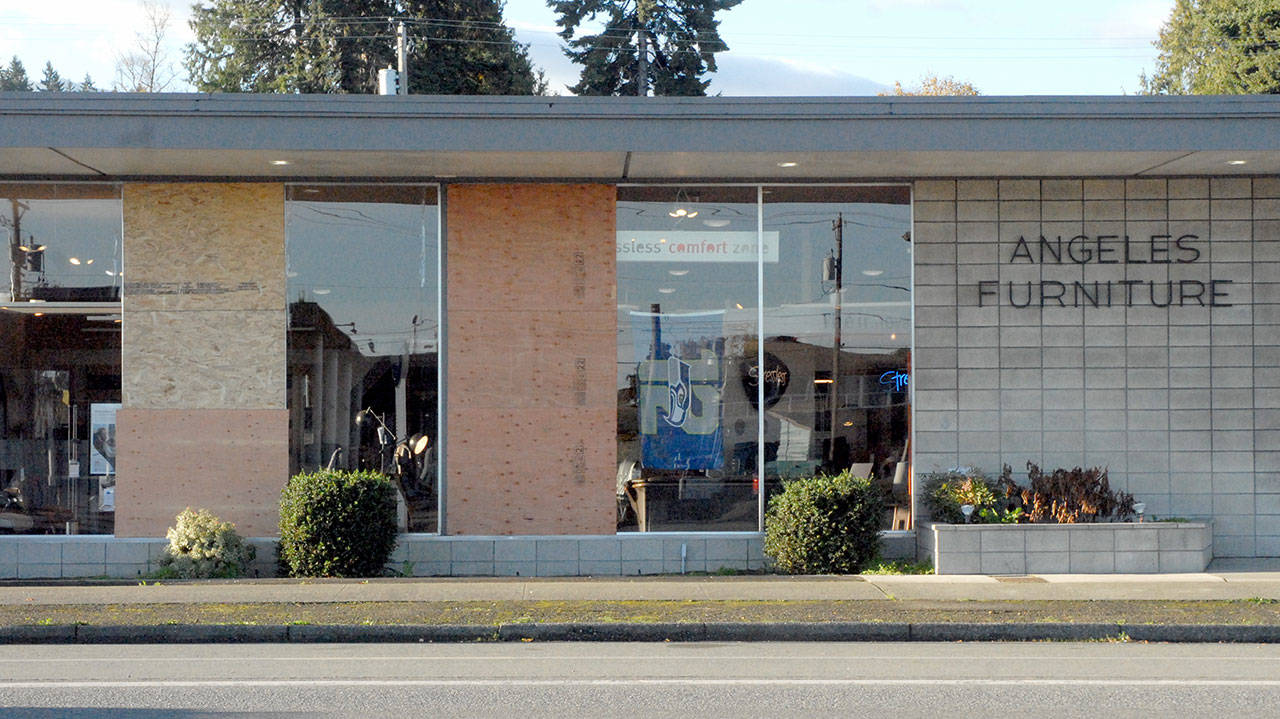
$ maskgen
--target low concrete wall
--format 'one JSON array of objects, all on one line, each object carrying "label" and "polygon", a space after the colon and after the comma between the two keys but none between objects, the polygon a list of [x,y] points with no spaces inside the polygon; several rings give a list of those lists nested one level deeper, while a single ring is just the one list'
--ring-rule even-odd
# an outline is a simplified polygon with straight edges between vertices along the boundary
[{"label": "low concrete wall", "polygon": [[1211,524],[1202,522],[1170,523],[1147,523],[965,525],[922,523],[919,530],[919,550],[922,557],[932,560],[937,574],[1037,574],[1170,573],[1203,572],[1213,557]]},{"label": "low concrete wall", "polygon": [[[765,563],[762,533],[639,533],[611,535],[545,536],[460,536],[402,535],[388,565],[389,570],[409,576],[624,576],[764,569]],[[119,538],[106,536],[13,535],[0,537],[0,579],[75,578],[86,577],[143,578],[159,568],[158,559],[168,542],[162,538]],[[882,555],[888,558],[913,558],[917,549],[915,532],[883,532]],[[252,538],[258,553],[249,576],[270,577],[276,575],[275,538]]]}]

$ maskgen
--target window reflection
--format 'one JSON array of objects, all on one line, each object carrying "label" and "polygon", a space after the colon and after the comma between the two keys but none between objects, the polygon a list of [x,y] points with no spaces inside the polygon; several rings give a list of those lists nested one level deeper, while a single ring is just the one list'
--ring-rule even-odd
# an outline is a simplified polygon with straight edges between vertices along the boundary
[{"label": "window reflection", "polygon": [[769,187],[764,190],[764,231],[778,233],[779,251],[776,263],[765,262],[765,349],[789,379],[789,386],[765,415],[767,487],[773,492],[783,478],[851,468],[861,476],[871,475],[884,490],[888,507],[885,528],[909,528],[909,391],[911,323],[911,262],[909,193],[905,187]]},{"label": "window reflection", "polygon": [[435,188],[419,186],[291,185],[287,198],[287,282],[289,301],[289,387],[291,472],[323,466],[377,470],[392,476],[400,487],[402,528],[414,532],[438,531],[438,212]]},{"label": "window reflection", "polygon": [[119,186],[99,184],[0,184],[0,230],[4,231],[9,252],[8,276],[0,289],[0,302],[66,302],[119,301],[122,283],[121,204]]},{"label": "window reflection", "polygon": [[619,188],[617,221],[618,297],[618,388],[619,530],[755,530],[758,525],[758,502],[754,480],[758,426],[742,378],[757,346],[757,226],[754,188],[667,187]]},{"label": "window reflection", "polygon": [[[619,187],[617,211],[618,328],[618,530],[759,530],[759,509],[785,479],[847,469],[874,477],[887,496],[886,528],[909,529],[911,263],[909,190],[898,186],[666,187]],[[763,499],[757,477],[763,459]]]},{"label": "window reflection", "polygon": [[0,421],[0,533],[112,533],[114,525],[115,459],[115,413],[121,403],[120,312],[118,303],[121,278],[121,203],[118,185],[0,184],[0,223],[8,250],[7,274],[0,286]]}]

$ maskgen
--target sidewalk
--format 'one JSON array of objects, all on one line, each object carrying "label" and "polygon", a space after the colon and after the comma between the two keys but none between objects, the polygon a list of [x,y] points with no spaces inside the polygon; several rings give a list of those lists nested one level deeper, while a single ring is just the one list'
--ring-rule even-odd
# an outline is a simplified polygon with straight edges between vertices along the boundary
[{"label": "sidewalk", "polygon": [[[27,642],[360,641],[431,641],[543,639],[678,640],[822,639],[841,640],[1077,639],[1142,638],[1165,641],[1280,641],[1280,579],[1280,562],[1218,560],[1206,573],[1167,575],[1043,575],[1010,577],[909,575],[834,577],[730,576],[606,578],[526,578],[322,580],[281,579],[142,583],[110,581],[0,582],[0,612],[55,612],[85,607],[107,607],[130,613],[130,625],[111,623],[104,609],[101,622],[42,620],[36,625],[10,619],[0,630],[0,643]],[[292,607],[395,608],[408,616],[415,609],[487,604],[507,606],[622,605],[632,612],[652,606],[643,619],[610,616],[608,621],[538,621],[501,621],[495,624],[385,622],[365,620],[365,624],[281,622]],[[742,603],[742,617],[726,621],[689,621],[684,613],[673,621],[662,621],[673,603]],[[244,607],[250,619],[192,623],[160,618],[177,609],[209,606]],[[1228,624],[1183,623],[1169,607],[1215,603],[1237,610]],[[811,608],[830,606],[832,621],[770,621],[770,612],[794,604]],[[1078,622],[1056,608],[1088,609],[1084,614],[1106,620]],[[1153,621],[1132,623],[1124,619],[1147,608],[1158,608]],[[1124,610],[1115,621],[1102,610],[1114,606]],[[990,621],[971,621],[981,609],[992,615]],[[1017,621],[1022,616],[1048,616],[1047,620]],[[839,617],[860,616],[863,607],[867,618],[852,622]],[[1255,615],[1239,616],[1240,606],[1256,611]],[[928,621],[883,621],[904,616]],[[155,610],[157,618],[148,622],[146,612]],[[267,619],[254,622],[254,610]]]}]

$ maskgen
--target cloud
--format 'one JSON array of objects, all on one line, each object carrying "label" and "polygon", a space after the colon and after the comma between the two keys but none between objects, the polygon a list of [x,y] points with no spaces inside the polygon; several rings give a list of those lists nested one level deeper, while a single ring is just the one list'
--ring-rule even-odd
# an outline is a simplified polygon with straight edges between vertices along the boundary
[{"label": "cloud", "polygon": [[831,67],[797,60],[726,53],[717,57],[718,71],[711,76],[712,82],[708,92],[734,96],[845,96],[872,95],[889,88],[884,84]]},{"label": "cloud", "polygon": [[1108,15],[1095,24],[1096,33],[1103,37],[1125,38],[1142,37],[1149,37],[1154,40],[1158,35],[1161,28],[1170,16],[1173,5],[1173,0],[1140,0],[1118,6]]}]

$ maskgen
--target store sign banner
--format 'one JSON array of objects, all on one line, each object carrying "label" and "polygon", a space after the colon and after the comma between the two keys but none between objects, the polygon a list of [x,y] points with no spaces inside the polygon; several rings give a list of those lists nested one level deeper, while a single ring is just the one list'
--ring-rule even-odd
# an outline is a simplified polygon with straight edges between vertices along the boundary
[{"label": "store sign banner", "polygon": [[671,470],[708,470],[721,468],[724,462],[721,417],[721,398],[723,390],[723,312],[668,314],[631,312],[637,367],[642,463],[645,468]]},{"label": "store sign banner", "polygon": [[[1190,233],[1134,235],[1019,236],[1003,263],[1011,266],[1079,266],[1082,271],[1082,280],[1022,279],[1017,280],[985,279],[977,281],[978,307],[1007,306],[1015,308],[1088,307],[1100,308],[1129,307],[1177,308],[1184,307],[1233,307],[1229,293],[1235,280],[1206,277],[1204,272],[1191,273],[1183,269],[1208,264],[1209,239]],[[1145,278],[1128,268],[1157,265],[1162,270]]]},{"label": "store sign banner", "polygon": [[624,262],[733,262],[755,263],[758,257],[757,239],[762,235],[764,243],[764,262],[778,263],[779,232],[773,231],[759,233],[752,231],[618,231],[616,246],[617,261]]}]

